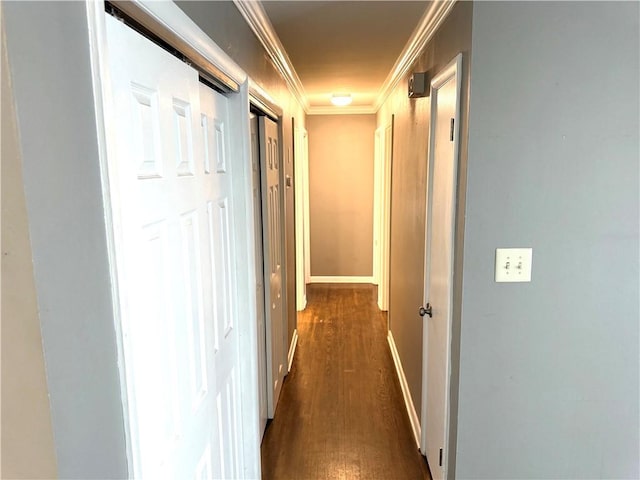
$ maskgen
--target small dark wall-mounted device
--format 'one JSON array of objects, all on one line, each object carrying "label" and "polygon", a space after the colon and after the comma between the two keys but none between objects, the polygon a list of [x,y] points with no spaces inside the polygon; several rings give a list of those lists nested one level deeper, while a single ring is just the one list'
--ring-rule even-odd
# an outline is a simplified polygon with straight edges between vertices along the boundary
[{"label": "small dark wall-mounted device", "polygon": [[410,77],[408,83],[408,94],[409,98],[414,98],[427,97],[429,94],[429,87],[427,83],[427,72],[423,72],[419,73],[413,73]]}]

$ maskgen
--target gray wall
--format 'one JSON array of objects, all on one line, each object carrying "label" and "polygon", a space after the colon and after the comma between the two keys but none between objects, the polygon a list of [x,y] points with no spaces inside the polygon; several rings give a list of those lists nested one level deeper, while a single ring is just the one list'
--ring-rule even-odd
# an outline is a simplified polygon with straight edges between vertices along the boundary
[{"label": "gray wall", "polygon": [[[295,118],[296,127],[305,128],[305,113],[270,60],[261,44],[245,21],[235,5],[230,1],[178,1],[179,7],[258,84],[269,93],[283,110],[282,118],[284,157],[284,166],[283,175],[294,178],[293,133],[291,118]],[[285,246],[286,272],[286,291],[288,331],[288,345],[291,342],[296,325],[295,267],[294,196],[293,187],[289,187],[284,190]]]},{"label": "gray wall", "polygon": [[376,115],[314,115],[307,118],[309,145],[309,211],[310,233],[310,275],[315,276],[373,276],[373,215],[374,137],[376,125]]},{"label": "gray wall", "polygon": [[[422,380],[422,330],[423,320],[418,315],[418,307],[423,304],[424,288],[425,210],[426,200],[426,181],[430,111],[430,98],[411,99],[407,97],[407,78],[399,84],[378,113],[378,125],[389,125],[394,114],[393,162],[392,171],[390,282],[389,315],[390,329],[393,335],[416,411],[420,416]],[[463,52],[461,109],[460,152],[458,176],[459,185],[457,239],[455,252],[457,272],[461,269],[462,251],[462,235],[464,223],[464,201],[467,155],[469,67],[471,60],[471,25],[473,4],[469,2],[458,2],[419,57],[411,72],[427,71],[431,78],[445,67],[458,53]],[[457,386],[457,345],[453,344],[453,383]],[[459,325],[459,308],[454,308],[454,337]]]},{"label": "gray wall", "polygon": [[56,478],[57,471],[47,385],[33,271],[32,256],[23,185],[21,152],[19,147],[17,127],[3,24],[2,28],[1,105],[1,201],[1,242],[2,246],[1,267],[2,272],[1,303],[2,332],[1,339],[1,419],[1,457],[2,461],[0,477],[13,479],[30,478]]},{"label": "gray wall", "polygon": [[23,156],[24,187],[33,256],[33,268],[42,335],[59,476],[63,478],[124,478],[127,473],[123,414],[118,368],[105,230],[90,66],[87,17],[84,2],[3,2],[10,68],[14,91],[20,143]]},{"label": "gray wall", "polygon": [[[638,478],[639,427],[639,206],[639,3],[497,3],[479,2],[474,5],[466,233],[464,259],[464,289],[460,369],[457,468],[457,478]],[[533,247],[532,283],[498,284],[493,281],[495,247]]]}]

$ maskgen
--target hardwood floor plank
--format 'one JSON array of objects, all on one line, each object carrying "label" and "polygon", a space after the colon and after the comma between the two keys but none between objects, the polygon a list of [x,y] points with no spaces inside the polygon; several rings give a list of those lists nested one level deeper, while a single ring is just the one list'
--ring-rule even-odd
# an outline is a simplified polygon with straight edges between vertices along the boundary
[{"label": "hardwood floor plank", "polygon": [[307,293],[308,305],[304,312],[298,314],[298,344],[292,370],[285,380],[274,420],[267,426],[262,445],[262,462],[263,478],[269,480],[314,479],[430,479],[427,464],[416,448],[395,369],[386,339],[387,331],[386,314],[378,310],[376,303],[376,287],[369,285],[316,285],[308,285]]}]

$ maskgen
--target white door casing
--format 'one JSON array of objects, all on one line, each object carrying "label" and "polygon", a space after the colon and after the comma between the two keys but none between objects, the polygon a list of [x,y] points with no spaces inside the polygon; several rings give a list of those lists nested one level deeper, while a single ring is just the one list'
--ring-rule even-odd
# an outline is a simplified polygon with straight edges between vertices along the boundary
[{"label": "white door casing", "polygon": [[381,127],[383,133],[380,140],[381,146],[380,148],[382,156],[381,160],[380,197],[379,225],[380,247],[380,261],[379,265],[380,279],[378,290],[378,305],[381,310],[388,311],[389,307],[390,257],[391,199],[391,183],[393,140],[393,118],[392,122],[388,125]]},{"label": "white door casing", "polygon": [[305,244],[306,232],[305,234],[304,183],[304,173],[307,160],[306,144],[305,140],[306,136],[306,132],[303,128],[294,127],[294,165],[295,189],[294,193],[295,197],[295,220],[296,242],[296,290],[297,294],[296,303],[297,312],[305,309],[307,300],[306,295],[306,260],[307,254]]},{"label": "white door casing", "polygon": [[258,336],[258,367],[259,389],[259,408],[260,432],[264,433],[268,416],[267,411],[267,373],[266,342],[264,276],[263,245],[262,234],[263,230],[262,217],[262,204],[258,124],[258,117],[254,114],[250,114],[251,150],[252,179],[253,193],[255,248],[256,278],[256,308]]},{"label": "white door casing", "polygon": [[422,432],[421,449],[427,458],[433,478],[437,480],[447,477],[447,451],[449,431],[449,383],[451,366],[450,349],[453,300],[453,265],[459,133],[459,106],[462,57],[460,53],[447,67],[432,80],[429,162],[428,170],[425,268],[425,304],[431,307],[431,315],[427,314],[422,318],[426,323],[423,329],[423,385],[421,425]]},{"label": "white door casing", "polygon": [[280,152],[278,125],[267,117],[261,116],[259,120],[261,173],[262,181],[263,242],[265,249],[264,261],[265,283],[265,298],[267,326],[267,377],[269,382],[268,393],[268,417],[273,418],[284,378],[287,372],[283,293],[283,271],[282,250],[283,234]]},{"label": "white door casing", "polygon": [[223,96],[200,83],[201,124],[205,154],[204,183],[208,190],[199,203],[206,203],[207,215],[206,223],[209,231],[208,246],[210,250],[213,300],[215,305],[214,324],[214,337],[215,345],[213,363],[216,419],[218,423],[218,435],[216,448],[221,464],[213,472],[213,476],[220,474],[221,478],[241,478],[243,469],[239,424],[240,407],[239,372],[239,342],[237,325],[238,317],[235,311],[237,301],[235,259],[237,255],[233,219],[235,214],[231,174],[233,166],[229,156],[229,123],[228,100]]},{"label": "white door casing", "polygon": [[309,161],[308,132],[305,130],[302,131],[302,146],[304,155],[302,163],[302,188],[303,212],[304,232],[303,236],[304,246],[304,280],[305,284],[309,284],[311,279],[310,260],[310,209],[309,190],[310,186],[309,181]]},{"label": "white door casing", "polygon": [[123,350],[133,474],[137,478],[235,478],[244,475],[240,414],[239,361],[236,304],[234,205],[229,152],[228,99],[200,84],[196,71],[110,16],[106,21],[113,124],[109,127],[116,147],[108,156],[109,189],[118,201],[114,204],[113,221],[119,307],[123,336]]},{"label": "white door casing", "polygon": [[381,254],[382,247],[381,243],[382,206],[383,176],[384,169],[383,164],[384,155],[383,151],[384,127],[378,127],[374,134],[374,186],[373,227],[373,281],[380,291],[381,275],[381,265],[382,261]]}]

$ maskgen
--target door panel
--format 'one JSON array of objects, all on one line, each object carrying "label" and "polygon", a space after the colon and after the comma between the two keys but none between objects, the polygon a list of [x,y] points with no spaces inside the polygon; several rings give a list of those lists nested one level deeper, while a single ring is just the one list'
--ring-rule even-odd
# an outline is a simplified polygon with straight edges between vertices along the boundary
[{"label": "door panel", "polygon": [[295,271],[296,287],[296,311],[302,311],[306,306],[305,260],[306,253],[305,250],[305,223],[303,171],[306,161],[307,153],[304,148],[305,144],[303,135],[307,134],[302,128],[294,128],[294,139],[295,143],[294,150],[295,161],[294,165],[295,193],[295,257],[296,267]]},{"label": "door panel", "polygon": [[208,225],[206,244],[209,249],[209,273],[206,277],[210,282],[209,288],[203,291],[212,293],[207,295],[213,317],[215,347],[212,361],[218,437],[225,439],[224,445],[219,446],[220,453],[213,469],[215,478],[237,478],[242,470],[240,419],[238,332],[234,307],[237,280],[235,275],[234,260],[237,256],[232,226],[234,214],[232,187],[232,168],[228,157],[229,147],[229,124],[228,99],[200,83],[199,88],[201,108],[201,125],[206,124],[205,158],[209,158],[209,168],[200,169],[203,188],[199,206],[206,205]]},{"label": "door panel", "polygon": [[262,166],[263,218],[263,240],[266,247],[264,260],[265,276],[265,301],[267,317],[267,357],[269,385],[268,392],[268,417],[273,418],[286,370],[285,329],[284,325],[283,284],[282,251],[283,231],[281,212],[281,206],[279,144],[277,124],[265,117],[259,117],[260,135],[260,153]]},{"label": "door panel", "polygon": [[457,165],[457,128],[454,123],[457,116],[458,93],[457,76],[454,71],[453,75],[432,89],[432,101],[431,150],[429,170],[427,213],[427,241],[425,285],[426,298],[432,309],[432,316],[423,317],[427,323],[426,342],[426,395],[424,406],[424,449],[434,480],[446,477],[446,455],[448,420],[448,397],[450,366],[450,344],[453,289],[453,253]]},{"label": "door panel", "polygon": [[263,433],[266,426],[267,418],[267,370],[266,347],[265,306],[264,277],[264,262],[262,233],[263,229],[262,214],[262,205],[260,163],[258,125],[258,116],[250,114],[251,149],[254,219],[256,272],[256,299],[258,332],[258,363],[259,391],[259,410],[260,432]]},{"label": "door panel", "polygon": [[238,341],[233,300],[235,295],[233,207],[228,149],[228,100],[199,83],[197,72],[112,17],[106,17],[114,119],[110,134],[117,138],[115,150],[109,152],[108,165],[113,214],[117,275],[117,292],[122,322],[129,425],[133,455],[133,475],[137,478],[230,478],[242,471],[239,428]]}]

